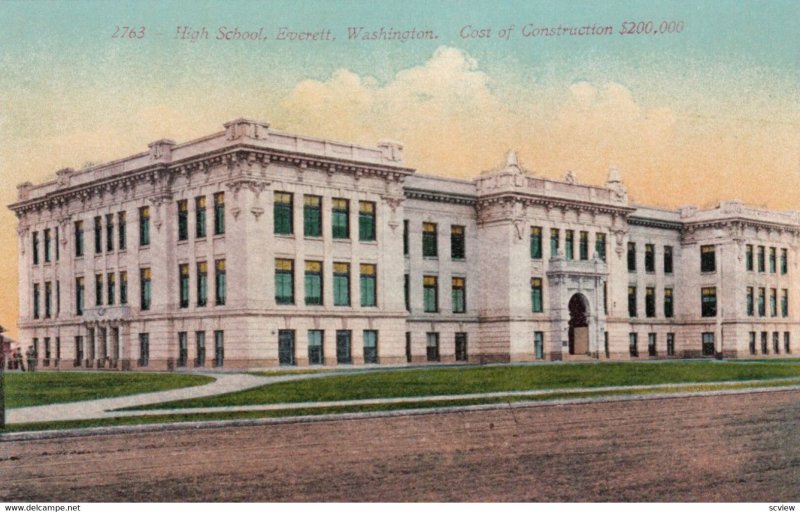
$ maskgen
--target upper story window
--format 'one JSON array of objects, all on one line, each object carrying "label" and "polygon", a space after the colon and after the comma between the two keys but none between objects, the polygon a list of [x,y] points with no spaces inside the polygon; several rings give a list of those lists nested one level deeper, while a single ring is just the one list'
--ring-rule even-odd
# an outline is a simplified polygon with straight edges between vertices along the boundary
[{"label": "upper story window", "polygon": [[221,235],[225,233],[225,209],[224,192],[218,192],[213,195],[214,205],[214,235]]},{"label": "upper story window", "polygon": [[606,233],[595,233],[595,250],[597,255],[601,261],[606,261]]},{"label": "upper story window", "polygon": [[633,242],[629,242],[627,249],[627,267],[629,272],[636,272],[636,244]]},{"label": "upper story window", "polygon": [[404,220],[403,225],[403,254],[408,256],[409,252],[409,220]]},{"label": "upper story window", "polygon": [[146,311],[150,309],[152,296],[152,274],[150,268],[142,268],[140,271],[140,310]]},{"label": "upper story window", "polygon": [[322,262],[318,261],[305,261],[305,305],[323,305],[323,285]]},{"label": "upper story window", "polygon": [[199,196],[195,198],[196,234],[196,238],[206,238],[206,196]]},{"label": "upper story window", "polygon": [[788,317],[788,289],[782,289],[781,296],[781,316],[784,318]]},{"label": "upper story window", "polygon": [[780,263],[781,267],[781,274],[787,274],[788,270],[788,253],[787,249],[781,249],[781,261]]},{"label": "upper story window", "polygon": [[95,254],[102,253],[102,217],[96,216],[94,219],[94,242]]},{"label": "upper story window", "polygon": [[350,306],[350,267],[349,263],[334,263],[333,268],[333,281],[334,303],[335,306]]},{"label": "upper story window", "polygon": [[55,257],[56,261],[59,261],[60,257],[60,248],[59,227],[55,227],[54,230],[54,241]]},{"label": "upper story window", "polygon": [[274,222],[274,234],[285,235],[291,235],[293,232],[293,194],[284,192],[274,192],[273,214]]},{"label": "upper story window", "polygon": [[655,317],[655,309],[656,311],[655,302],[655,288],[651,287],[647,287],[645,295],[645,311],[646,317],[650,318]]},{"label": "upper story window", "polygon": [[466,296],[465,279],[462,277],[452,277],[452,303],[453,313],[466,313]]},{"label": "upper story window", "polygon": [[715,261],[715,247],[712,245],[701,246],[701,272],[713,272],[716,270]]},{"label": "upper story window", "polygon": [[424,311],[432,313],[438,312],[438,280],[436,276],[423,276],[423,291]]},{"label": "upper story window", "polygon": [[208,267],[207,262],[197,262],[197,307],[203,307],[207,305],[208,289]]},{"label": "upper story window", "polygon": [[465,230],[464,226],[451,226],[451,259],[465,259]]},{"label": "upper story window", "polygon": [[360,291],[361,307],[372,307],[377,306],[377,282],[376,265],[372,264],[360,264]]},{"label": "upper story window", "polygon": [[112,271],[107,274],[107,305],[114,305],[115,301],[115,288],[116,276]]},{"label": "upper story window", "polygon": [[45,229],[43,233],[44,253],[44,262],[47,263],[51,261],[51,233],[50,229]]},{"label": "upper story window", "polygon": [[565,249],[564,253],[565,259],[570,260],[574,259],[574,230],[565,230]]},{"label": "upper story window", "polygon": [[304,218],[304,236],[309,237],[318,237],[322,236],[322,199],[320,196],[308,195],[304,195],[304,202],[303,212]]},{"label": "upper story window", "polygon": [[127,296],[128,284],[127,271],[121,271],[120,274],[120,305],[126,305],[128,301]]},{"label": "upper story window", "polygon": [[437,224],[433,223],[423,223],[423,257],[438,257],[437,227]]},{"label": "upper story window", "polygon": [[758,246],[758,272],[765,272],[766,268],[765,261],[766,257],[765,248],[764,246]]},{"label": "upper story window", "polygon": [[83,228],[83,221],[76,221],[74,224],[75,252],[75,256],[79,257],[83,256],[84,252],[84,246],[83,239],[84,241]]},{"label": "upper story window", "polygon": [[560,236],[559,229],[551,228],[550,242],[551,248],[551,257],[557,257],[559,250],[559,240]]},{"label": "upper story window", "polygon": [[664,316],[667,318],[672,318],[674,315],[673,288],[664,288]]},{"label": "upper story window", "polygon": [[650,273],[655,272],[655,249],[653,244],[645,244],[645,271]]},{"label": "upper story window", "polygon": [[103,303],[103,297],[104,287],[103,274],[99,273],[95,275],[95,305],[100,307]]},{"label": "upper story window", "polygon": [[190,272],[188,264],[179,264],[179,308],[188,308],[189,304],[189,288]]},{"label": "upper story window", "polygon": [[225,259],[220,259],[215,261],[215,300],[216,305],[225,305],[226,301],[226,264]]},{"label": "upper story window", "polygon": [[145,206],[139,208],[139,246],[146,246],[150,244],[150,211],[149,207]]},{"label": "upper story window", "polygon": [[542,278],[531,278],[531,292],[532,308],[532,312],[543,312],[543,295]]},{"label": "upper story window", "polygon": [[754,250],[753,245],[749,244],[746,247],[746,271],[754,271]]},{"label": "upper story window", "polygon": [[766,315],[766,289],[762,287],[759,288],[758,307],[758,314],[762,317]]},{"label": "upper story window", "polygon": [[106,251],[111,252],[114,248],[114,214],[106,214]]},{"label": "upper story window", "polygon": [[664,273],[669,274],[673,273],[673,250],[672,246],[664,246]]},{"label": "upper story window", "polygon": [[709,287],[707,288],[702,288],[701,293],[702,304],[701,311],[701,317],[715,317],[717,314],[717,306],[716,287]]},{"label": "upper story window", "polygon": [[637,291],[635,286],[628,286],[628,303],[629,317],[633,318],[637,317]]},{"label": "upper story window", "polygon": [[748,316],[754,316],[755,312],[754,297],[754,287],[747,287],[746,292],[747,290],[746,299],[746,308]]},{"label": "upper story window", "polygon": [[294,273],[293,268],[294,264],[293,260],[287,259],[275,259],[275,300],[277,304],[294,304]]},{"label": "upper story window", "polygon": [[770,273],[776,273],[777,265],[777,251],[775,247],[770,247],[769,254],[769,263]]},{"label": "upper story window", "polygon": [[184,199],[177,202],[178,216],[178,240],[183,241],[188,240],[188,200]]},{"label": "upper story window", "polygon": [[359,201],[359,241],[372,241],[376,240],[376,205],[374,202],[364,201]]},{"label": "upper story window", "polygon": [[83,277],[77,277],[75,281],[76,311],[76,315],[81,316],[84,310],[85,294],[85,286]]},{"label": "upper story window", "polygon": [[770,316],[775,317],[777,316],[777,289],[773,288],[770,291]]},{"label": "upper story window", "polygon": [[588,260],[588,255],[589,251],[588,248],[589,244],[588,239],[588,232],[582,230],[579,234],[579,256],[581,260]]},{"label": "upper story window", "polygon": [[118,223],[118,234],[119,250],[126,250],[126,212],[124,211],[119,212],[117,217]]},{"label": "upper story window", "polygon": [[332,203],[332,235],[334,239],[349,239],[349,202],[347,199],[337,198],[333,198]]},{"label": "upper story window", "polygon": [[39,265],[39,239],[38,232],[32,232],[32,260],[34,265]]},{"label": "upper story window", "polygon": [[532,226],[530,232],[530,255],[532,259],[542,259],[542,227]]}]

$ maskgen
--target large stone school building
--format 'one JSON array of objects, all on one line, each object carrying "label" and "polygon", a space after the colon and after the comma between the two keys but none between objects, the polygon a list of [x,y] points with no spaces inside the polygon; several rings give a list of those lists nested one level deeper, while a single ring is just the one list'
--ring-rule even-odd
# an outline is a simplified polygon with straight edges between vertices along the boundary
[{"label": "large stone school building", "polygon": [[694,207],[666,210],[631,204],[617,169],[611,169],[604,187],[577,183],[571,172],[562,180],[546,179],[523,168],[513,151],[497,160],[502,164],[468,181],[423,174],[403,165],[403,145],[387,141],[368,147],[280,132],[263,122],[239,119],[226,123],[223,131],[181,144],[168,140],[153,141],[145,152],[79,170],[59,169],[54,180],[38,185],[21,183],[12,209],[18,218],[20,333],[22,345],[34,345],[40,368],[146,370],[467,362],[708,357],[787,357],[800,336],[800,296],[796,285],[800,214],[750,208],[735,200],[705,211]]}]

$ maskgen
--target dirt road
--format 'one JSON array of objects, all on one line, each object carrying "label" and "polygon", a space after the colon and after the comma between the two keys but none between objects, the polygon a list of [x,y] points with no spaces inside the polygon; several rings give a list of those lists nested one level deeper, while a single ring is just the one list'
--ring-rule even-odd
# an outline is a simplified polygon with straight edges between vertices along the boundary
[{"label": "dirt road", "polygon": [[800,501],[800,392],[780,392],[760,394],[604,403],[402,417],[171,432],[167,434],[123,434],[56,440],[0,443],[0,501],[572,501]]}]

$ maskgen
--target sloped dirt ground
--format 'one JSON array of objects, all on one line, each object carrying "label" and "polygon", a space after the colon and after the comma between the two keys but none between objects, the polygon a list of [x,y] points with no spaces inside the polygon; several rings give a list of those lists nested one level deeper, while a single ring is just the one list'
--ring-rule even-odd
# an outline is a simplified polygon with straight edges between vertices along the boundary
[{"label": "sloped dirt ground", "polygon": [[777,392],[758,394],[541,407],[403,417],[185,431],[156,434],[121,434],[71,439],[0,443],[0,501],[481,501],[800,501],[800,392]]}]

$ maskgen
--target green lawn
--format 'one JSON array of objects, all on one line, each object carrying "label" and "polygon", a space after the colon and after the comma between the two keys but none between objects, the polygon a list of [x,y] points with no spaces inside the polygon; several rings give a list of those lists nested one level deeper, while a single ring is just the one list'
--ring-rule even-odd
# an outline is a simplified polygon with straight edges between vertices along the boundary
[{"label": "green lawn", "polygon": [[159,373],[84,372],[42,372],[28,373],[4,372],[5,406],[11,408],[105,398],[193,386],[209,383],[215,379],[206,376]]},{"label": "green lawn", "polygon": [[741,364],[711,361],[690,362],[571,364],[501,366],[400,369],[330,376],[267,385],[249,390],[216,396],[140,407],[140,409],[205,407],[278,403],[347,400],[378,398],[458,394],[545,389],[566,389],[582,387],[619,386],[677,383],[757,380],[800,377],[800,364],[777,365],[766,363]]}]

